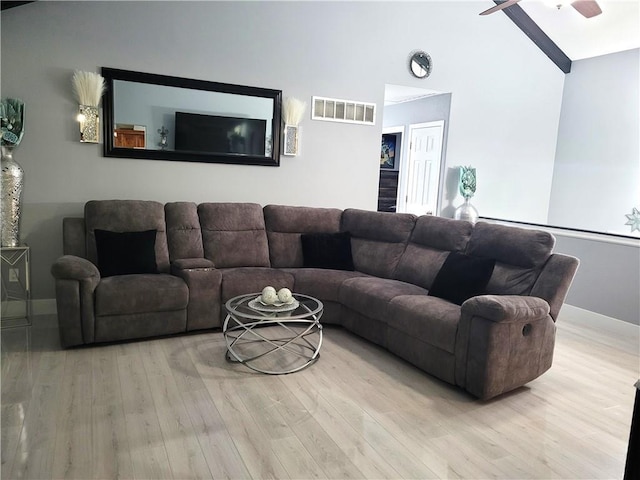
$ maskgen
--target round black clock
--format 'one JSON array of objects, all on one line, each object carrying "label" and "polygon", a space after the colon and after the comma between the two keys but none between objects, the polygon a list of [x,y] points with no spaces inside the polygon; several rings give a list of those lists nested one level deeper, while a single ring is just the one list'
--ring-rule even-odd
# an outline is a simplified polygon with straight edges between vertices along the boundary
[{"label": "round black clock", "polygon": [[432,61],[430,55],[423,51],[415,51],[410,55],[409,64],[409,69],[412,74],[417,78],[425,78],[429,76],[431,72],[432,68]]}]

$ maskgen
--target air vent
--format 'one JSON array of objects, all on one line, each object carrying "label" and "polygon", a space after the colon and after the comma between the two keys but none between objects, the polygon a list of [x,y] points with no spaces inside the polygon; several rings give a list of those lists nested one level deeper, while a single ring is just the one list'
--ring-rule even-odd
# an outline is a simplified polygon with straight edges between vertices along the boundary
[{"label": "air vent", "polygon": [[375,125],[375,116],[376,104],[356,101],[313,96],[312,99],[312,120],[319,120],[341,122],[371,125]]}]

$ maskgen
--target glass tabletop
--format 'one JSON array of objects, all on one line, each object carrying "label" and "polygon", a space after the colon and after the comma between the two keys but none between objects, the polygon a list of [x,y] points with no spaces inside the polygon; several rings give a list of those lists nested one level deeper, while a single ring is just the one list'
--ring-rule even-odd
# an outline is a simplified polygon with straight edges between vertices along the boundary
[{"label": "glass tabletop", "polygon": [[311,296],[297,293],[293,293],[294,304],[290,305],[264,305],[260,300],[260,293],[251,293],[237,296],[227,301],[225,307],[228,313],[241,318],[254,320],[258,320],[267,317],[285,317],[291,320],[308,318],[310,316],[316,315],[323,310],[323,305],[321,301]]}]

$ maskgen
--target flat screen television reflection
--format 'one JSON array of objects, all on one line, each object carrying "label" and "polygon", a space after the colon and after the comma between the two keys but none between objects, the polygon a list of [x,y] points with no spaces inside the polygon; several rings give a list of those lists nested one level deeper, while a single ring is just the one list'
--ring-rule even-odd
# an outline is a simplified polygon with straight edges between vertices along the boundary
[{"label": "flat screen television reflection", "polygon": [[181,112],[175,112],[175,150],[182,151],[241,154],[261,156],[265,156],[266,128],[266,120],[197,114]]}]

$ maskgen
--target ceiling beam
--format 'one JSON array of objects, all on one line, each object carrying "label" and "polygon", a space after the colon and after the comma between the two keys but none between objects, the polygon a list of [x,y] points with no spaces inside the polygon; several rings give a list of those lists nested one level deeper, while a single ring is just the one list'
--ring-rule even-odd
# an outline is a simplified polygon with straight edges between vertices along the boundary
[{"label": "ceiling beam", "polygon": [[[511,6],[502,10],[557,66],[566,74],[570,73],[572,61],[542,30],[527,14],[517,3]],[[494,0],[498,5],[507,0]]]},{"label": "ceiling beam", "polygon": [[12,8],[31,3],[33,3],[33,1],[8,1],[2,0],[1,3],[1,10],[3,11]]}]

